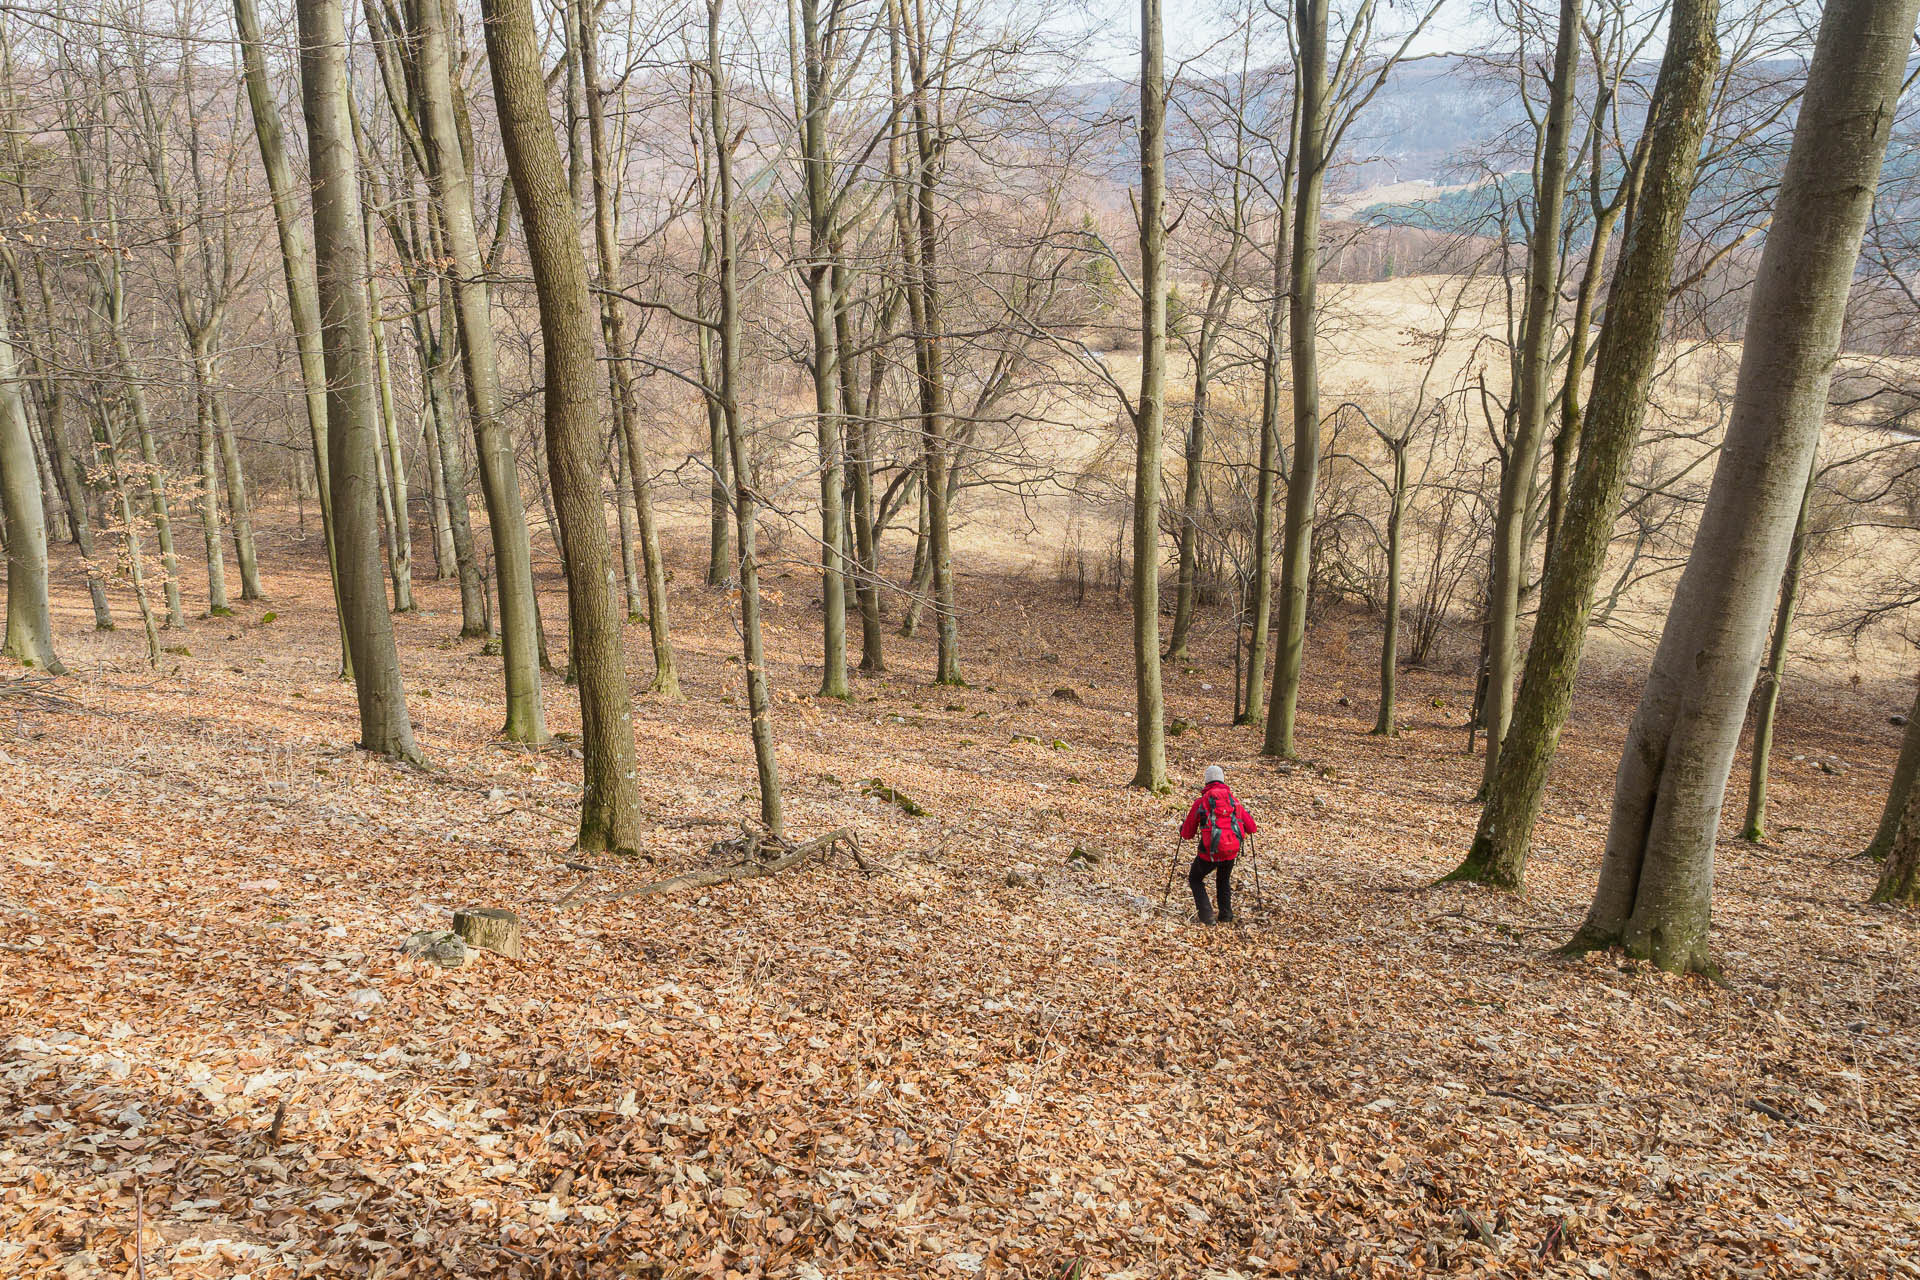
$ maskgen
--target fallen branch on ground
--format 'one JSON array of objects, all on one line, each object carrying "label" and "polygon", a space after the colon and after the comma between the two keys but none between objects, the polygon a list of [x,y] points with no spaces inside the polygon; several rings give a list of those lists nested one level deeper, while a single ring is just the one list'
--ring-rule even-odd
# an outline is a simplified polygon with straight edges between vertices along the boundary
[{"label": "fallen branch on ground", "polygon": [[684,874],[615,892],[599,900],[609,902],[776,875],[814,859],[839,851],[850,855],[863,875],[873,876],[892,869],[866,859],[852,830],[840,827],[791,848],[775,838],[753,831],[734,841],[716,842],[711,851],[715,856],[738,850],[740,860],[725,866]]}]

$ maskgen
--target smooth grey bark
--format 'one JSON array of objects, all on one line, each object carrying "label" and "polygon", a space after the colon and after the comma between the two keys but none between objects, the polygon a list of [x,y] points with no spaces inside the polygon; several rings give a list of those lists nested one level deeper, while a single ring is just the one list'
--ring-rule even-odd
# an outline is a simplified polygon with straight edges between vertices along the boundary
[{"label": "smooth grey bark", "polygon": [[1472,880],[1518,889],[1559,735],[1568,717],[1596,583],[1611,539],[1660,350],[1671,272],[1693,186],[1719,61],[1717,0],[1677,0],[1670,13],[1668,39],[1642,139],[1642,190],[1623,251],[1614,273],[1586,423],[1559,544],[1546,570],[1539,609],[1500,765],[1487,789],[1476,836],[1465,860],[1447,879]]},{"label": "smooth grey bark", "polygon": [[1407,502],[1409,433],[1395,436],[1375,426],[1375,431],[1389,452],[1392,466],[1386,539],[1387,585],[1379,683],[1379,705],[1375,724],[1370,733],[1382,736],[1397,736],[1396,713],[1397,674],[1401,612],[1404,514]]},{"label": "smooth grey bark", "polygon": [[1534,195],[1535,214],[1528,249],[1527,282],[1517,363],[1514,431],[1510,441],[1495,510],[1487,640],[1487,688],[1482,710],[1486,744],[1483,786],[1494,774],[1511,715],[1522,585],[1526,576],[1537,468],[1544,438],[1553,337],[1558,307],[1563,211],[1569,165],[1569,143],[1576,90],[1581,17],[1580,0],[1561,0],[1548,104]]},{"label": "smooth grey bark", "polygon": [[251,503],[235,432],[225,396],[216,392],[213,402],[213,419],[218,440],[236,563],[241,575],[241,599],[247,601],[265,600],[265,593],[261,579],[251,516]]},{"label": "smooth grey bark", "polygon": [[1915,783],[1920,780],[1920,692],[1917,692],[1913,706],[1909,713],[1889,792],[1876,832],[1861,856],[1880,861],[1887,857],[1909,798],[1920,789]]},{"label": "smooth grey bark", "polygon": [[597,375],[593,339],[596,318],[575,209],[549,113],[535,21],[529,0],[486,0],[482,7],[490,69],[510,177],[526,235],[541,321],[545,383],[544,428],[549,474],[565,547],[571,659],[580,690],[584,780],[578,846],[586,850],[638,850],[640,820],[631,693],[600,485]]},{"label": "smooth grey bark", "polygon": [[[880,607],[878,545],[875,527],[872,444],[872,414],[866,411],[856,387],[855,362],[849,358],[838,362],[842,414],[845,422],[845,464],[851,499],[852,562],[856,575],[856,597],[861,617],[862,649],[859,669],[869,673],[885,672],[883,620]],[[849,284],[842,251],[836,243],[834,257],[835,336],[838,349],[845,353],[855,350],[849,312]]]},{"label": "smooth grey bark", "polygon": [[375,376],[364,290],[367,262],[355,151],[347,97],[345,26],[339,0],[297,0],[303,106],[309,143],[317,290],[326,373],[329,464],[336,524],[341,606],[348,636],[359,711],[362,748],[416,764],[422,759],[412,733],[391,620],[382,585],[374,501],[377,494]]},{"label": "smooth grey bark", "polygon": [[52,634],[46,528],[41,485],[22,394],[17,359],[4,292],[0,292],[0,516],[4,517],[7,571],[6,630],[0,654],[59,675],[67,670],[56,654]]},{"label": "smooth grey bark", "polygon": [[229,616],[232,612],[227,595],[218,501],[219,493],[217,435],[214,423],[213,400],[216,395],[210,337],[205,331],[193,335],[191,358],[198,448],[197,455],[200,484],[196,500],[201,522],[208,577],[208,616]]},{"label": "smooth grey bark", "polygon": [[492,542],[506,705],[502,734],[510,741],[539,743],[547,738],[540,673],[531,550],[511,433],[504,419],[484,262],[474,215],[473,183],[463,142],[452,74],[452,35],[443,0],[405,0],[427,171],[447,255],[455,320]]},{"label": "smooth grey bark", "polygon": [[[1920,0],[1831,0],[1824,11],[1773,218],[1753,288],[1733,409],[1704,512],[1620,761],[1601,881],[1573,948],[1619,946],[1668,970],[1707,971],[1713,856],[1728,775],[1797,514],[1821,431],[1859,249],[1883,162]],[[1650,216],[1650,189],[1635,212],[1636,230]]]},{"label": "smooth grey bark", "polygon": [[1165,205],[1165,117],[1164,38],[1160,0],[1141,0],[1140,94],[1139,133],[1140,162],[1139,240],[1141,257],[1142,345],[1140,383],[1133,413],[1136,447],[1133,493],[1132,609],[1136,715],[1136,768],[1129,785],[1156,793],[1168,790],[1165,753],[1164,701],[1159,643],[1159,520],[1161,493],[1161,454],[1165,391],[1167,282]]},{"label": "smooth grey bark", "polygon": [[1807,523],[1818,472],[1816,464],[1809,472],[1789,548],[1778,597],[1772,636],[1754,695],[1754,727],[1750,752],[1749,786],[1742,838],[1755,843],[1765,839],[1768,779],[1776,715],[1801,582],[1807,535]]},{"label": "smooth grey bark", "polygon": [[645,591],[635,547],[636,537],[636,519],[632,495],[627,483],[630,471],[624,439],[617,430],[613,438],[613,482],[615,495],[619,549],[628,623],[640,621],[644,616]]}]

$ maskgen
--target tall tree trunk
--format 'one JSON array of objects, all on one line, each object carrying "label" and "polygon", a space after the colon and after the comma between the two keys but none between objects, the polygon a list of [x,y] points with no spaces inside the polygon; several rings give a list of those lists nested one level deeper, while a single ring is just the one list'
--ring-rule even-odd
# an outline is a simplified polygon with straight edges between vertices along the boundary
[{"label": "tall tree trunk", "polygon": [[413,738],[391,621],[382,590],[374,506],[377,412],[374,402],[374,371],[364,289],[367,260],[346,84],[346,45],[340,0],[297,0],[302,94],[309,144],[317,289],[326,372],[329,467],[335,514],[341,604],[348,634],[364,749],[415,763],[422,759]]},{"label": "tall tree trunk", "polygon": [[[452,76],[451,35],[443,0],[406,0],[419,93],[421,129],[428,158],[429,182],[437,203],[451,270],[454,311],[494,555],[506,700],[505,737],[511,741],[542,743],[547,737],[540,674],[531,551],[511,434],[503,416],[484,264],[475,221],[472,180],[461,135]],[[593,837],[613,836],[622,848],[633,835],[622,819]],[[559,424],[563,434],[571,428],[553,421],[554,392],[549,386],[549,434]],[[629,759],[632,752],[630,727],[625,730]],[[583,814],[582,840],[589,835]],[[490,50],[493,31],[487,26]]]},{"label": "tall tree trunk", "polygon": [[442,317],[436,336],[424,312],[414,317],[416,344],[423,364],[431,418],[433,461],[441,475],[449,523],[449,537],[460,588],[463,638],[492,636],[487,593],[474,545],[465,457],[458,429],[452,366],[458,346],[452,281],[443,274],[440,283],[439,309]]},{"label": "tall tree trunk", "polygon": [[1312,564],[1312,540],[1320,446],[1319,393],[1317,371],[1317,296],[1321,211],[1331,114],[1327,59],[1329,0],[1296,0],[1295,18],[1298,43],[1296,94],[1299,101],[1298,184],[1290,260],[1289,324],[1294,430],[1282,539],[1277,654],[1261,753],[1289,757],[1295,756],[1295,720],[1303,658]]},{"label": "tall tree trunk", "polygon": [[[436,581],[444,581],[459,575],[452,533],[451,513],[447,501],[444,473],[441,465],[437,434],[434,425],[435,411],[430,403],[421,413],[422,447],[425,455],[429,484],[433,531],[434,575]],[[429,373],[422,381],[431,379]]]},{"label": "tall tree trunk", "polygon": [[911,196],[913,224],[902,228],[903,242],[911,246],[907,280],[916,336],[916,361],[920,398],[927,565],[931,581],[936,635],[936,684],[963,685],[959,664],[950,532],[950,504],[947,484],[950,405],[946,366],[943,295],[938,273],[939,244],[936,196],[943,159],[935,133],[932,59],[936,53],[923,8],[908,12],[903,0],[893,0],[897,27],[905,36],[911,91],[909,110],[914,145]]},{"label": "tall tree trunk", "polygon": [[739,549],[738,574],[741,596],[741,631],[751,733],[761,796],[761,821],[777,837],[783,830],[783,799],[772,730],[771,711],[764,652],[756,541],[757,497],[752,485],[752,469],[738,403],[741,326],[732,164],[734,140],[729,119],[729,91],[720,49],[720,31],[724,0],[707,0],[707,74],[709,85],[709,121],[713,158],[713,219],[719,275],[718,304],[717,396],[727,430],[733,478],[733,499]]},{"label": "tall tree trunk", "polygon": [[529,0],[484,0],[484,27],[503,143],[535,280],[544,348],[545,428],[549,472],[566,545],[571,655],[580,687],[585,772],[578,846],[587,850],[637,850],[640,820],[631,696],[599,480],[596,376],[593,340],[594,310],[574,206],[549,115],[537,33]]},{"label": "tall tree trunk", "polygon": [[40,481],[18,375],[16,352],[4,295],[0,293],[0,516],[4,517],[7,569],[7,612],[5,638],[0,654],[59,675],[66,670],[55,652],[52,635],[45,519]]},{"label": "tall tree trunk", "polygon": [[1554,330],[1559,298],[1560,249],[1581,28],[1580,0],[1561,0],[1547,113],[1534,193],[1535,215],[1529,245],[1526,292],[1517,362],[1515,421],[1495,510],[1487,640],[1487,689],[1480,719],[1487,733],[1483,790],[1493,776],[1512,713],[1521,596],[1529,561],[1529,541],[1538,462],[1544,436]]},{"label": "tall tree trunk", "polygon": [[218,502],[220,489],[219,485],[217,433],[214,425],[212,403],[215,392],[211,333],[204,332],[193,335],[191,356],[200,487],[196,499],[201,521],[208,579],[208,617],[231,616],[226,588]]},{"label": "tall tree trunk", "polygon": [[1300,126],[1299,96],[1292,97],[1289,144],[1280,180],[1281,195],[1276,208],[1270,297],[1263,352],[1259,468],[1256,484],[1251,621],[1245,699],[1236,711],[1235,724],[1253,724],[1260,717],[1265,696],[1266,667],[1271,627],[1274,491],[1283,464],[1279,420],[1281,397],[1280,361],[1289,340],[1287,328],[1295,168],[1298,162]]},{"label": "tall tree trunk", "polygon": [[[709,395],[705,402],[711,472],[709,491],[709,556],[706,580],[708,586],[720,586],[731,580],[733,571],[730,445],[723,413],[717,401]],[[703,326],[696,335],[697,352],[702,386],[718,386],[719,374],[712,352],[712,336]],[[713,269],[711,254],[703,250],[701,277],[711,277]]]},{"label": "tall tree trunk", "polygon": [[1559,545],[1547,569],[1538,614],[1499,769],[1488,788],[1475,840],[1464,862],[1449,876],[1517,889],[1559,734],[1565,724],[1585,638],[1594,585],[1605,559],[1658,358],[1671,272],[1694,177],[1720,54],[1716,36],[1717,0],[1677,0],[1671,12],[1669,36],[1642,140],[1644,188],[1612,284],[1587,418]]},{"label": "tall tree trunk", "polygon": [[[850,357],[837,361],[843,418],[846,424],[846,471],[852,495],[852,538],[857,600],[861,616],[862,650],[859,669],[871,674],[885,672],[884,630],[879,597],[880,571],[875,525],[870,414],[865,414],[857,392],[854,362]],[[836,349],[846,354],[854,350],[847,297],[850,285],[841,249],[835,244],[833,288]]]},{"label": "tall tree trunk", "polygon": [[609,389],[627,469],[627,478],[638,525],[647,596],[647,617],[656,670],[650,689],[668,699],[679,697],[677,665],[671,641],[665,570],[651,496],[650,455],[640,429],[627,353],[626,316],[616,295],[618,258],[618,207],[597,68],[597,42],[590,18],[590,0],[571,0],[578,27],[578,52],[585,90],[595,222],[595,241],[601,285],[600,306],[601,329],[608,360]]},{"label": "tall tree trunk", "polygon": [[[1620,763],[1601,879],[1574,948],[1618,946],[1669,971],[1708,971],[1713,856],[1728,777],[1797,516],[1823,424],[1859,249],[1884,158],[1920,0],[1832,0],[1824,10],[1791,148],[1754,287],[1730,423],[1687,566],[1680,580]],[[1635,223],[1651,212],[1644,197]]]},{"label": "tall tree trunk", "polygon": [[1891,849],[1895,834],[1910,797],[1920,790],[1916,783],[1920,781],[1920,692],[1916,692],[1915,703],[1909,713],[1888,796],[1875,834],[1861,856],[1877,860],[1886,859]]},{"label": "tall tree trunk", "polygon": [[164,601],[169,629],[183,629],[185,625],[179,582],[178,560],[174,547],[166,474],[158,452],[147,401],[125,332],[124,285],[116,262],[109,317],[118,365],[130,379],[127,389],[128,404],[135,425],[150,510],[162,563]]},{"label": "tall tree trunk", "polygon": [[830,154],[827,128],[833,88],[820,28],[819,0],[797,0],[803,58],[799,127],[808,231],[808,259],[804,268],[813,346],[812,373],[820,488],[823,673],[819,696],[846,699],[849,695],[846,654],[846,567],[843,557],[845,518],[843,495],[843,428],[837,410],[839,353],[834,324],[836,307],[833,289],[834,249]]},{"label": "tall tree trunk", "polygon": [[1772,637],[1755,694],[1754,728],[1750,757],[1749,789],[1742,838],[1755,843],[1765,839],[1768,777],[1779,695],[1799,593],[1805,549],[1806,528],[1817,472],[1817,460],[1809,471],[1787,556],[1786,565],[1780,587]]},{"label": "tall tree trunk", "polygon": [[1129,784],[1156,793],[1168,790],[1165,756],[1164,706],[1159,644],[1159,530],[1161,459],[1165,385],[1167,285],[1164,158],[1165,94],[1161,0],[1141,0],[1140,179],[1139,231],[1142,301],[1142,357],[1139,390],[1134,412],[1136,451],[1133,496],[1133,560],[1132,597],[1134,668],[1136,691],[1136,770]]},{"label": "tall tree trunk", "polygon": [[343,672],[351,661],[338,582],[335,526],[329,477],[326,408],[326,372],[322,347],[312,245],[294,187],[278,107],[272,96],[262,52],[263,40],[255,0],[233,0],[247,94],[272,204],[302,380],[322,525],[340,633]]}]

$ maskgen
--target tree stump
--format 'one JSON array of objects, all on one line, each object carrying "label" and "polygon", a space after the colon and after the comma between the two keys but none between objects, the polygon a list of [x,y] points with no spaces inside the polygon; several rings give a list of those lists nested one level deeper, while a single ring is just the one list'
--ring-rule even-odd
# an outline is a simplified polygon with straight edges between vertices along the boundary
[{"label": "tree stump", "polygon": [[521,925],[515,912],[499,908],[473,908],[453,912],[453,930],[471,946],[489,950],[516,961],[522,960]]}]

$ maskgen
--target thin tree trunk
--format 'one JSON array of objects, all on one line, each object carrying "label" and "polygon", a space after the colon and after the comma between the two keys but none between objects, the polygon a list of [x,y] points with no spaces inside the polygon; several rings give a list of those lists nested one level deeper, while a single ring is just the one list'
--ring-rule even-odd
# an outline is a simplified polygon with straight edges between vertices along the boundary
[{"label": "thin tree trunk", "polygon": [[502,138],[536,285],[544,349],[545,427],[549,472],[566,542],[570,649],[580,688],[584,778],[578,847],[588,850],[638,850],[640,816],[630,690],[599,480],[596,443],[600,438],[593,339],[594,315],[587,269],[560,151],[552,130],[533,14],[529,0],[484,0],[484,26]]},{"label": "thin tree trunk", "polygon": [[6,631],[0,654],[59,675],[67,670],[55,652],[52,634],[45,521],[41,487],[17,369],[16,353],[4,296],[0,294],[0,516],[4,517],[7,570]]},{"label": "thin tree trunk", "polygon": [[938,221],[935,205],[941,162],[935,139],[931,91],[933,46],[923,10],[908,12],[902,0],[893,0],[897,29],[905,38],[911,93],[909,104],[914,149],[911,185],[912,225],[903,224],[903,240],[913,248],[907,271],[910,306],[916,334],[916,362],[920,396],[923,484],[927,554],[936,632],[936,684],[963,685],[957,650],[957,622],[951,552],[949,498],[947,483],[950,405],[946,371],[943,296],[938,277]]},{"label": "thin tree trunk", "polygon": [[1658,358],[1671,271],[1693,182],[1720,53],[1715,32],[1718,0],[1677,0],[1642,143],[1644,189],[1609,292],[1608,317],[1596,363],[1594,385],[1560,541],[1546,574],[1538,614],[1499,769],[1488,788],[1475,840],[1464,862],[1449,877],[1518,889],[1558,737],[1569,714],[1595,583],[1605,559]]},{"label": "thin tree trunk", "polygon": [[[862,650],[859,669],[871,674],[885,672],[884,629],[879,597],[880,569],[874,523],[871,422],[861,406],[856,387],[854,360],[844,358],[837,363],[843,416],[846,423],[846,471],[852,495],[852,538],[857,600],[861,616]],[[843,352],[854,351],[847,299],[850,285],[844,265],[844,255],[835,244],[833,287],[836,347]]]},{"label": "thin tree trunk", "polygon": [[832,91],[820,26],[819,0],[797,0],[803,58],[799,127],[808,227],[808,260],[804,267],[813,350],[814,414],[820,472],[823,673],[819,696],[846,699],[849,695],[846,654],[846,566],[843,556],[845,521],[843,494],[843,423],[837,411],[839,351],[835,332],[834,253],[830,155],[827,127]]},{"label": "thin tree trunk", "polygon": [[270,91],[262,50],[263,40],[255,0],[233,0],[247,93],[272,203],[297,352],[300,363],[320,512],[340,633],[343,672],[351,662],[338,581],[336,535],[329,476],[326,410],[326,373],[321,337],[312,245],[294,188],[279,111]]},{"label": "thin tree trunk", "polygon": [[297,0],[302,94],[309,143],[317,288],[326,371],[330,478],[337,521],[340,596],[348,634],[359,710],[363,749],[415,763],[422,759],[413,738],[391,621],[382,591],[374,507],[376,411],[372,354],[364,291],[367,257],[346,85],[346,45],[340,0]]},{"label": "thin tree trunk", "polygon": [[[1139,390],[1134,412],[1136,451],[1133,496],[1133,554],[1132,603],[1136,718],[1136,770],[1129,784],[1156,793],[1168,790],[1165,755],[1164,707],[1159,648],[1159,530],[1161,459],[1165,385],[1167,284],[1164,157],[1165,93],[1161,0],[1141,0],[1140,178],[1139,231],[1142,301],[1142,359]],[[1203,405],[1195,404],[1196,419],[1203,415]]]},{"label": "thin tree trunk", "polygon": [[266,598],[259,572],[257,551],[251,518],[251,505],[234,429],[224,394],[216,389],[212,404],[215,426],[220,448],[236,562],[241,578],[241,599],[247,601],[259,601]]},{"label": "thin tree trunk", "polygon": [[1920,692],[1917,692],[1914,704],[1909,713],[1888,796],[1875,834],[1861,856],[1875,860],[1885,859],[1889,854],[1899,823],[1911,796],[1920,791],[1920,737]]},{"label": "thin tree trunk", "polygon": [[707,76],[709,84],[709,126],[713,157],[714,216],[718,270],[718,399],[727,430],[734,483],[733,496],[737,527],[744,673],[760,793],[762,824],[776,837],[783,833],[782,791],[773,737],[763,638],[756,541],[757,497],[752,486],[752,469],[737,398],[741,339],[732,163],[734,142],[729,117],[729,92],[720,50],[720,30],[724,0],[707,0]]},{"label": "thin tree trunk", "polygon": [[[369,324],[378,382],[378,404],[381,430],[376,434],[376,461],[379,469],[381,508],[387,529],[387,556],[396,612],[412,612],[415,608],[411,591],[411,536],[408,524],[404,465],[400,454],[394,386],[385,333],[385,322],[377,280],[370,272],[367,284]],[[365,225],[368,242],[371,246],[373,229],[370,221]]]},{"label": "thin tree trunk", "polygon": [[110,413],[102,406],[96,416],[96,453],[104,462],[111,494],[115,501],[123,528],[124,550],[129,578],[143,627],[150,667],[158,668],[160,651],[158,629],[146,586],[145,569],[136,516],[128,485],[119,462],[119,447],[113,433]]},{"label": "thin tree trunk", "polygon": [[1398,735],[1395,717],[1402,581],[1403,545],[1402,530],[1408,482],[1407,439],[1385,439],[1391,454],[1393,472],[1387,528],[1387,586],[1379,686],[1379,708],[1372,734],[1391,737]]},{"label": "thin tree trunk", "polygon": [[585,88],[598,272],[602,287],[600,302],[601,331],[608,359],[609,389],[627,468],[630,495],[638,524],[647,600],[646,614],[656,669],[650,690],[672,700],[679,697],[677,664],[671,640],[665,570],[651,496],[649,452],[640,428],[627,355],[626,316],[617,296],[618,208],[597,69],[597,44],[589,17],[592,5],[586,0],[572,0],[578,27],[578,53]]},{"label": "thin tree trunk", "polygon": [[435,337],[424,314],[415,318],[416,342],[423,362],[431,416],[433,460],[440,472],[450,529],[449,534],[462,602],[462,637],[470,638],[493,635],[485,586],[474,545],[465,459],[457,424],[451,368],[457,343],[452,281],[442,274],[439,303],[442,319]]},{"label": "thin tree trunk", "polygon": [[210,334],[203,332],[194,336],[191,353],[200,487],[196,500],[201,520],[208,578],[208,617],[231,616],[226,588],[219,513],[219,485],[217,434],[213,419],[214,373]]},{"label": "thin tree trunk", "polygon": [[[472,180],[461,135],[452,74],[452,39],[443,0],[406,0],[419,93],[421,129],[452,277],[453,305],[494,555],[506,705],[503,735],[511,741],[540,743],[548,738],[540,677],[530,545],[511,434],[504,420],[484,264],[475,222]],[[624,848],[634,834],[622,818],[593,838],[613,837]],[[564,435],[572,426],[555,422],[550,411],[549,434],[558,425]],[[571,471],[576,464],[568,458],[555,466]],[[625,735],[631,756],[630,728]],[[582,839],[589,834],[583,818]]]},{"label": "thin tree trunk", "polygon": [[1568,148],[1577,82],[1580,0],[1561,0],[1554,62],[1538,177],[1518,357],[1515,424],[1496,505],[1489,593],[1488,678],[1481,719],[1487,734],[1483,790],[1494,774],[1512,713],[1521,595],[1529,560],[1529,537],[1537,470],[1544,434],[1558,295],[1563,208],[1569,163]]},{"label": "thin tree trunk", "polygon": [[639,621],[644,617],[645,589],[635,548],[636,536],[636,522],[632,492],[628,486],[631,469],[623,436],[616,430],[613,435],[614,488],[620,556],[628,623]]},{"label": "thin tree trunk", "polygon": [[[1573,948],[1618,946],[1669,971],[1708,971],[1713,858],[1725,788],[1824,417],[1858,254],[1888,143],[1920,0],[1832,0],[1824,10],[1789,156],[1753,291],[1733,407],[1708,500],[1621,758],[1600,884]],[[1644,196],[1635,222],[1650,213]]]},{"label": "thin tree trunk", "polygon": [[1780,589],[1772,637],[1756,691],[1755,722],[1751,751],[1748,798],[1743,826],[1743,838],[1754,843],[1765,839],[1768,777],[1775,720],[1800,586],[1805,549],[1807,523],[1817,471],[1811,468],[1803,492]]},{"label": "thin tree trunk", "polygon": [[452,534],[451,514],[447,501],[444,474],[440,459],[437,435],[433,423],[435,412],[430,405],[423,410],[421,417],[422,444],[429,481],[433,530],[434,576],[437,582],[458,576],[458,569]]},{"label": "thin tree trunk", "polygon": [[[709,493],[709,556],[706,580],[708,587],[720,586],[731,580],[733,573],[730,445],[723,413],[716,400],[709,395],[706,404],[711,475]],[[711,334],[703,326],[695,337],[702,385],[710,387],[718,384],[719,376],[711,349]],[[701,276],[704,280],[712,274],[711,256],[703,251]]]}]

